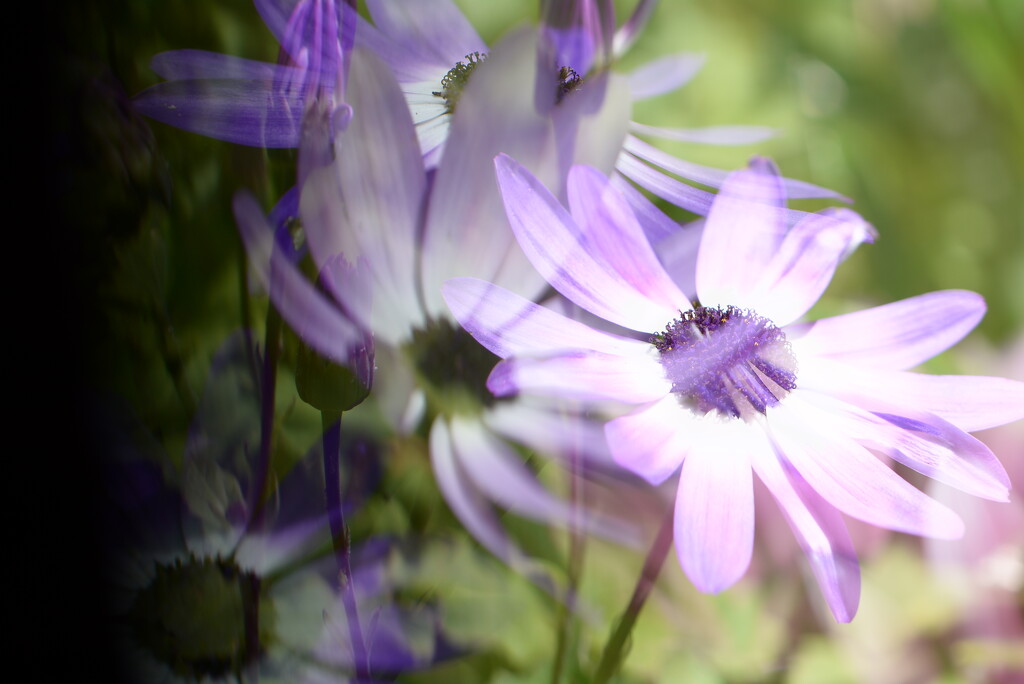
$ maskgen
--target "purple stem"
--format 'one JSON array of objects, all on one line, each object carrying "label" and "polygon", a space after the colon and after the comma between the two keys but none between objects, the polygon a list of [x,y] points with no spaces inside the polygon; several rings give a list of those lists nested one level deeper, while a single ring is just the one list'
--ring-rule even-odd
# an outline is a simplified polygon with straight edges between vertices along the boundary
[{"label": "purple stem", "polygon": [[342,414],[332,415],[326,411],[321,412],[323,432],[322,438],[326,504],[335,558],[338,566],[342,600],[347,619],[355,667],[356,681],[369,681],[369,663],[360,624],[350,561],[350,536],[343,514],[340,486],[340,465],[341,455],[340,434]]}]

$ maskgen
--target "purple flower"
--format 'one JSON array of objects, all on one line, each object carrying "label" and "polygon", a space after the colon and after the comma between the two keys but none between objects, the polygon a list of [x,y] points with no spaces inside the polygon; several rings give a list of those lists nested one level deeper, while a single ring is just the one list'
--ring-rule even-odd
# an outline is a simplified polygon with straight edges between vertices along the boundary
[{"label": "purple flower", "polygon": [[878,457],[890,459],[977,496],[1006,501],[1010,482],[991,450],[967,433],[1024,417],[1024,384],[1002,378],[928,375],[906,371],[956,343],[978,323],[985,309],[981,296],[965,291],[936,292],[867,310],[802,324],[795,323],[819,298],[844,254],[863,237],[864,222],[849,209],[801,215],[784,208],[784,191],[774,166],[762,159],[729,176],[709,213],[696,264],[696,300],[692,302],[663,269],[624,199],[603,175],[588,167],[573,167],[568,182],[569,212],[532,175],[508,157],[497,158],[497,173],[510,221],[524,251],[552,286],[580,307],[616,325],[650,335],[645,341],[595,330],[481,280],[455,279],[445,285],[444,296],[460,324],[503,360],[493,370],[487,384],[497,396],[540,395],[625,404],[634,408],[606,423],[605,435],[615,460],[656,485],[680,470],[675,512],[675,545],[683,569],[701,591],[718,593],[738,580],[749,566],[754,532],[753,475],[765,484],[786,515],[837,621],[853,619],[859,598],[859,567],[841,513],[893,530],[939,538],[961,536],[964,525],[954,513],[903,480]]},{"label": "purple flower", "polygon": [[[334,137],[330,163],[304,173],[298,209],[308,248],[327,292],[318,292],[280,249],[274,249],[270,229],[255,199],[244,194],[235,199],[235,214],[248,252],[282,317],[315,349],[340,362],[366,330],[374,335],[376,362],[373,395],[400,431],[411,431],[426,419],[433,467],[440,488],[456,516],[481,543],[504,560],[521,560],[502,530],[490,501],[517,514],[545,521],[568,521],[573,513],[570,506],[544,490],[505,437],[523,437],[526,445],[545,453],[566,451],[572,443],[593,441],[557,425],[547,405],[538,407],[536,401],[496,401],[483,384],[496,359],[463,331],[451,317],[440,293],[442,283],[453,276],[474,275],[502,282],[533,298],[547,287],[517,245],[508,226],[493,173],[493,156],[502,149],[513,149],[552,182],[565,177],[572,155],[563,132],[574,130],[586,113],[567,108],[555,121],[515,94],[533,90],[536,81],[534,33],[515,34],[497,46],[480,72],[487,75],[464,93],[461,107],[477,115],[455,118],[441,165],[428,173],[404,97],[387,66],[371,52],[357,47],[353,53],[346,98],[354,113],[346,129]],[[592,527],[610,531],[622,528],[591,519]],[[599,138],[587,150],[592,153],[605,147]],[[346,272],[345,265],[358,264],[360,268]]]}]

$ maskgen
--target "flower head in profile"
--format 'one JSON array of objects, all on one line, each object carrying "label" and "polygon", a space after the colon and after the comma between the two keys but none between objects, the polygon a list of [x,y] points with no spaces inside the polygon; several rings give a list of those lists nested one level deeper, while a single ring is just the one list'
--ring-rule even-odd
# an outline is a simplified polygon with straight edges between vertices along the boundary
[{"label": "flower head in profile", "polygon": [[885,463],[888,458],[979,497],[1007,500],[1009,479],[990,449],[967,433],[1005,423],[1024,416],[1024,384],[1002,378],[928,375],[907,371],[956,343],[978,323],[986,308],[980,296],[964,291],[935,292],[867,310],[806,323],[796,323],[820,297],[842,257],[865,235],[863,220],[849,210],[807,214],[786,209],[784,189],[772,163],[758,159],[727,179],[708,216],[696,263],[696,299],[690,300],[666,273],[624,199],[602,174],[585,167],[573,167],[568,182],[569,212],[531,175],[509,157],[497,158],[497,173],[510,221],[525,252],[551,285],[568,299],[604,320],[648,336],[643,340],[596,330],[479,280],[455,279],[445,285],[445,298],[460,324],[503,360],[493,369],[487,385],[499,396],[541,394],[633,406],[604,426],[608,444],[618,464],[657,485],[679,472],[673,533],[681,566],[700,591],[718,593],[743,576],[751,559],[754,530],[754,475],[771,491],[801,544],[833,615],[840,621],[852,620],[860,597],[859,566],[841,513],[898,532],[951,539],[963,534],[963,523],[953,512],[912,486]]}]

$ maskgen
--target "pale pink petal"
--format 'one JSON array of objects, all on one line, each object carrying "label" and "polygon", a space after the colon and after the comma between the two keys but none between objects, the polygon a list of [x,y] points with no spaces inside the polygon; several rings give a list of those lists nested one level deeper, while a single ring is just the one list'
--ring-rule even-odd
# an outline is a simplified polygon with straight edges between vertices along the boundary
[{"label": "pale pink petal", "polygon": [[643,403],[659,399],[670,391],[670,384],[657,360],[649,356],[632,357],[611,355],[595,352],[577,351],[543,359],[513,357],[497,364],[488,379],[487,387],[497,396],[507,396],[521,392],[552,395],[567,398],[596,401],[604,400],[631,403]]},{"label": "pale pink petal", "polygon": [[789,338],[798,357],[816,356],[884,370],[904,370],[914,367],[953,346],[975,327],[984,315],[986,307],[983,298],[975,293],[961,290],[949,290],[925,294],[869,309],[815,321],[800,336]]},{"label": "pale pink petal", "polygon": [[557,290],[583,308],[605,319],[632,329],[649,332],[661,329],[679,312],[653,301],[645,294],[626,282],[606,262],[591,255],[573,219],[549,191],[529,172],[509,157],[500,154],[495,161],[499,183],[507,214],[520,246],[541,275]]},{"label": "pale pink petal", "polygon": [[697,423],[690,413],[681,407],[675,395],[669,394],[651,405],[642,407],[627,415],[613,419],[606,424],[605,433],[612,456],[619,465],[655,485],[660,484],[677,470],[683,461],[688,445],[694,441],[686,432]]},{"label": "pale pink petal", "polygon": [[701,69],[705,60],[704,54],[681,53],[664,57],[647,63],[629,74],[630,93],[634,102],[673,91],[688,83]]},{"label": "pale pink petal", "polygon": [[846,514],[874,525],[908,533],[941,538],[956,538],[963,534],[963,523],[957,515],[909,484],[863,447],[842,436],[841,418],[801,400],[798,389],[768,413],[770,436],[780,453],[811,486],[828,502]]},{"label": "pale pink petal", "polygon": [[834,507],[820,497],[800,475],[790,468],[785,468],[769,447],[750,451],[754,470],[779,504],[800,544],[813,572],[827,604],[838,622],[850,622],[857,611],[860,593],[860,573],[855,549],[842,517]]},{"label": "pale pink petal", "polygon": [[442,288],[442,293],[455,319],[486,348],[501,358],[567,349],[585,349],[620,355],[642,354],[649,344],[601,332],[527,300],[496,285],[472,278],[455,278],[446,282]]},{"label": "pale pink petal", "polygon": [[568,185],[569,208],[576,225],[581,227],[583,233],[578,239],[595,259],[603,260],[629,284],[668,311],[684,311],[691,308],[691,302],[666,273],[630,207],[621,193],[611,185],[607,177],[591,167],[575,166],[570,170]]},{"label": "pale pink petal", "polygon": [[725,424],[716,426],[715,440],[703,440],[699,447],[689,451],[683,461],[675,507],[675,541],[677,554],[684,571],[701,592],[715,593],[730,587],[746,572],[752,555],[754,526],[754,502],[750,450],[755,444],[747,425],[735,420],[727,430]]},{"label": "pale pink petal", "polygon": [[731,173],[717,195],[708,216],[698,258],[696,275],[697,295],[704,306],[745,305],[756,293],[756,288],[787,232],[787,224],[784,206],[785,196],[778,171],[772,162],[756,157],[747,169]]},{"label": "pale pink petal", "polygon": [[901,371],[885,371],[818,358],[800,360],[798,383],[803,387],[840,397],[869,410],[878,409],[884,411],[893,405],[910,407],[923,412],[934,414],[968,433],[998,426],[1024,418],[1024,383],[1000,377],[954,375],[932,375]]}]

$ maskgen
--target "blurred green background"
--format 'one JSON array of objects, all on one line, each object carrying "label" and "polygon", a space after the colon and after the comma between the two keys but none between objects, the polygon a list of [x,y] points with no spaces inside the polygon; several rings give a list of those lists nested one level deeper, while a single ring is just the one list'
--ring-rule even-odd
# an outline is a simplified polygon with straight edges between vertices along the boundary
[{"label": "blurred green background", "polygon": [[[684,51],[705,53],[706,66],[685,89],[638,105],[633,119],[649,124],[682,127],[734,124],[771,125],[781,133],[770,142],[735,148],[665,145],[688,160],[726,168],[740,167],[752,153],[772,156],[786,175],[841,191],[880,232],[878,244],[863,247],[842,267],[817,313],[850,310],[938,289],[967,288],[985,295],[989,315],[964,345],[929,368],[1024,377],[1008,356],[1024,326],[1024,3],[1012,0],[674,0],[660,3],[648,28],[619,67],[626,71],[658,56]],[[130,96],[159,80],[147,66],[152,54],[168,49],[200,48],[274,62],[278,50],[248,0],[112,1],[67,7],[55,152],[62,169],[56,185],[68,231],[76,304],[82,310],[78,344],[86,395],[124,402],[145,434],[173,461],[178,459],[213,353],[232,330],[265,316],[263,300],[251,301],[230,203],[235,190],[249,187],[267,206],[292,183],[294,152],[253,150],[194,136],[142,118],[131,110]],[[946,585],[927,567],[916,542],[900,537],[883,550],[866,553],[865,596],[857,623],[840,629],[809,612],[800,577],[775,567],[714,598],[695,593],[670,557],[657,592],[640,620],[623,681],[718,682],[990,681],[986,663],[1011,661],[1022,636],[995,631],[978,644],[969,628],[975,584]],[[626,600],[642,557],[594,543],[584,578],[584,593],[604,619],[582,627],[581,652],[594,652]],[[550,634],[532,633],[524,616],[489,636],[506,642],[492,681],[547,681]],[[297,400],[286,366],[278,383],[282,458],[294,461],[317,435],[320,418]],[[535,3],[518,0],[459,0],[486,41],[537,15]],[[992,600],[1019,620],[1022,601],[1019,566],[1016,584]],[[999,454],[1013,472],[1024,457],[1016,431]],[[461,565],[465,575],[500,573],[496,563],[480,559]],[[415,681],[448,681],[443,672],[422,674]],[[467,635],[487,626],[471,622],[460,627]],[[1020,530],[1006,542],[1021,550]],[[478,619],[503,620],[500,609]],[[584,670],[570,670],[576,681],[585,681]],[[632,3],[619,2],[620,20]]]}]

